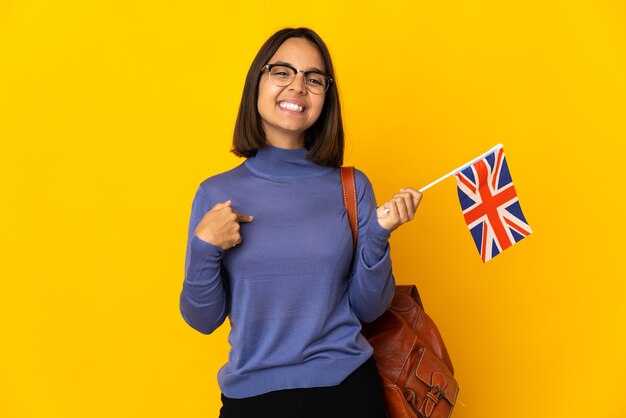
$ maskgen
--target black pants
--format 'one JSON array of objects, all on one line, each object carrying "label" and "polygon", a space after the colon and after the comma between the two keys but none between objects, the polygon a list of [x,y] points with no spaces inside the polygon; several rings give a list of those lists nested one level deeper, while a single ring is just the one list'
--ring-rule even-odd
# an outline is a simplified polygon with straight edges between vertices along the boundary
[{"label": "black pants", "polygon": [[374,359],[372,357],[337,386],[282,390],[242,399],[234,399],[222,396],[222,407],[220,413],[220,418],[387,418],[382,397],[380,380]]}]

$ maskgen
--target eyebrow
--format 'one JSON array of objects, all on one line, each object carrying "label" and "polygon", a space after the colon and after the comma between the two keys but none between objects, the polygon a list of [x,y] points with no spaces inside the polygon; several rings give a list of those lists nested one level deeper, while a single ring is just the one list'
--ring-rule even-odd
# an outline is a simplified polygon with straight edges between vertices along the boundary
[{"label": "eyebrow", "polygon": [[[317,72],[323,74],[325,74],[325,72],[320,69],[316,67],[310,67],[307,69],[303,71],[310,72]],[[273,64],[284,65],[289,66],[295,68],[296,68],[295,65],[292,64],[284,61],[277,61],[277,62]]]}]

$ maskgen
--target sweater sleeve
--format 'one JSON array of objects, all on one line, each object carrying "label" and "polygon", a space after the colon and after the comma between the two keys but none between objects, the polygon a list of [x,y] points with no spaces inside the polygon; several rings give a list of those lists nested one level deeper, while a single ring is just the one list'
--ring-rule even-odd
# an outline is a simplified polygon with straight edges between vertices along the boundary
[{"label": "sweater sleeve", "polygon": [[190,326],[204,334],[209,334],[219,327],[224,321],[229,312],[227,293],[225,285],[226,273],[222,267],[221,262],[223,253],[222,249],[199,238],[195,233],[195,229],[204,215],[212,206],[210,199],[201,185],[194,198],[189,226],[185,264],[185,274],[182,291],[180,297],[180,310],[183,317]]},{"label": "sweater sleeve", "polygon": [[358,213],[358,242],[352,267],[349,291],[349,296],[352,309],[362,322],[371,322],[380,316],[390,305],[395,288],[395,283],[392,270],[389,245],[388,241],[391,231],[385,229],[378,223],[376,215],[376,202],[372,186],[368,179],[362,172],[355,170],[355,179],[357,187]]}]

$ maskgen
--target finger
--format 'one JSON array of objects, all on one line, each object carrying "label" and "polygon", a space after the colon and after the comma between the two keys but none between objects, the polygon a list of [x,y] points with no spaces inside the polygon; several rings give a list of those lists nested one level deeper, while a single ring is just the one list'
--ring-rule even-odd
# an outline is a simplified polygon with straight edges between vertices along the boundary
[{"label": "finger", "polygon": [[396,222],[393,220],[397,220],[399,217],[397,205],[395,201],[391,200],[387,202],[381,207],[384,210],[382,211],[383,215],[378,217],[379,224],[386,229],[394,229],[396,226]]},{"label": "finger", "polygon": [[393,197],[398,197],[403,199],[405,205],[407,210],[407,216],[409,221],[413,219],[415,211],[415,208],[412,195],[408,192],[402,192]]},{"label": "finger", "polygon": [[407,193],[406,197],[407,207],[409,211],[409,220],[413,220],[417,209],[417,206],[414,199],[412,194],[411,193]]},{"label": "finger", "polygon": [[411,221],[414,217],[415,213],[416,212],[418,203],[412,193],[407,191],[406,194],[407,205],[408,205],[410,212],[410,217]]},{"label": "finger", "polygon": [[231,199],[227,201],[218,203],[211,208],[210,211],[214,211],[222,209],[226,207],[230,207],[232,203]]},{"label": "finger", "polygon": [[396,204],[393,196],[390,200],[386,202],[378,208],[377,209],[377,217],[380,218],[390,218],[394,216],[397,216],[397,209]]},{"label": "finger", "polygon": [[396,204],[397,209],[400,222],[403,223],[407,222],[409,219],[409,214],[405,200],[406,199],[402,196],[398,196],[397,194],[397,196],[393,198],[393,200]]},{"label": "finger", "polygon": [[401,188],[401,192],[407,192],[411,194],[413,199],[415,210],[418,207],[423,195],[421,192],[411,187]]},{"label": "finger", "polygon": [[385,204],[384,204],[380,206],[379,206],[376,211],[377,213],[377,218],[385,218],[389,216],[390,210],[390,209],[385,206]]},{"label": "finger", "polygon": [[236,247],[238,245],[242,243],[242,239],[240,235],[239,238],[234,240],[232,245],[228,246],[229,247],[225,249],[232,249]]},{"label": "finger", "polygon": [[237,215],[238,221],[238,222],[242,222],[247,223],[252,221],[254,216],[243,214],[237,211],[235,211],[233,212]]}]

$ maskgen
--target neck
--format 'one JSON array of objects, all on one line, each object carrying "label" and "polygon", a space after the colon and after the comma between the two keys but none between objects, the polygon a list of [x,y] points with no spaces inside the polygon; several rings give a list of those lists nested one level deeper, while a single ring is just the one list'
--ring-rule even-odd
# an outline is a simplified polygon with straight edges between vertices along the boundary
[{"label": "neck", "polygon": [[320,176],[329,173],[334,168],[319,165],[307,159],[308,150],[304,147],[299,149],[283,148],[272,146],[267,146],[257,151],[256,156],[246,160],[245,164],[252,172],[261,177],[273,179],[303,178]]},{"label": "neck", "polygon": [[272,135],[271,137],[267,137],[267,143],[272,146],[277,148],[288,149],[300,149],[305,148],[305,139],[304,134],[296,135]]}]

